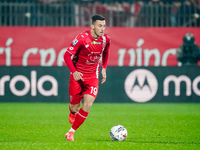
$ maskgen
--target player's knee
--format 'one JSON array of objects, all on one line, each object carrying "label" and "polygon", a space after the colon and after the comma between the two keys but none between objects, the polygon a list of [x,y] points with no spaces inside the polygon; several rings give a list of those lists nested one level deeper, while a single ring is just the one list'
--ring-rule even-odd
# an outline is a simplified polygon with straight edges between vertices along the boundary
[{"label": "player's knee", "polygon": [[77,111],[77,110],[73,108],[74,109],[71,109],[72,114],[73,113],[76,113]]},{"label": "player's knee", "polygon": [[87,94],[85,95],[84,96],[83,105],[83,109],[87,112],[89,112],[90,108],[91,108],[93,103],[95,99],[93,96]]},{"label": "player's knee", "polygon": [[71,105],[70,108],[73,113],[77,113],[79,111],[80,107],[80,105]]},{"label": "player's knee", "polygon": [[83,105],[83,109],[88,112],[89,112],[90,108],[91,108],[93,103],[86,103]]},{"label": "player's knee", "polygon": [[89,109],[91,108],[93,103],[89,103],[85,106]]}]

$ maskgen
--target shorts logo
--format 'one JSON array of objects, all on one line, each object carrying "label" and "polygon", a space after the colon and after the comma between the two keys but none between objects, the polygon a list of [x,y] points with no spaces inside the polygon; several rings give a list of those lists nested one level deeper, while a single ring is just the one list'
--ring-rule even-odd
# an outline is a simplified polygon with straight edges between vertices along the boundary
[{"label": "shorts logo", "polygon": [[72,102],[73,98],[73,96],[71,94],[69,100],[70,98],[70,102]]},{"label": "shorts logo", "polygon": [[158,87],[158,82],[156,78],[153,73],[145,69],[139,69],[132,71],[127,77],[125,81],[124,87],[126,93],[130,99],[136,102],[146,102],[150,100],[156,95]]},{"label": "shorts logo", "polygon": [[73,43],[74,47],[77,43],[78,41],[76,38]]}]

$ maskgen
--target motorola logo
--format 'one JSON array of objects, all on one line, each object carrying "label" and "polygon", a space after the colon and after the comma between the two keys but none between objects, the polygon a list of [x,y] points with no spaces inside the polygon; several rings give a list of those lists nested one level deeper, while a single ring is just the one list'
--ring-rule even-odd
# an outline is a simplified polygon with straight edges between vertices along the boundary
[{"label": "motorola logo", "polygon": [[151,72],[145,69],[138,69],[133,71],[126,77],[124,85],[125,91],[129,98],[134,101],[137,102],[146,102],[150,100],[156,95],[158,88],[158,82],[154,74]]}]

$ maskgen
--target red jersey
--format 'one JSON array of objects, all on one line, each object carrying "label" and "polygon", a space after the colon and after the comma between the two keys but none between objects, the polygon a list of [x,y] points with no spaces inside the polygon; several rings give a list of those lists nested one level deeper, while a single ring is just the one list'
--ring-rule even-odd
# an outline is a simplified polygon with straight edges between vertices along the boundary
[{"label": "red jersey", "polygon": [[69,47],[68,47],[66,52],[70,53],[73,57],[72,58],[73,63],[77,71],[81,72],[83,74],[83,78],[94,78],[92,77],[98,78],[99,74],[99,68],[102,61],[102,64],[103,68],[106,68],[108,59],[110,43],[110,37],[106,34],[105,34],[97,39],[96,39],[91,36],[90,30],[86,30],[88,31],[83,32],[76,37],[72,42]]}]

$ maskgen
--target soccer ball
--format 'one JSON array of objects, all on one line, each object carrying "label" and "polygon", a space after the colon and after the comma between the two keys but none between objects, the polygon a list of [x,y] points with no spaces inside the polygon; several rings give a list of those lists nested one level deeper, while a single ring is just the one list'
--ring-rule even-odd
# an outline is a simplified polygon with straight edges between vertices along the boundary
[{"label": "soccer ball", "polygon": [[125,127],[121,125],[115,125],[117,126],[113,126],[110,131],[109,134],[110,134],[110,138],[114,141],[124,141],[127,137],[127,131]]}]

